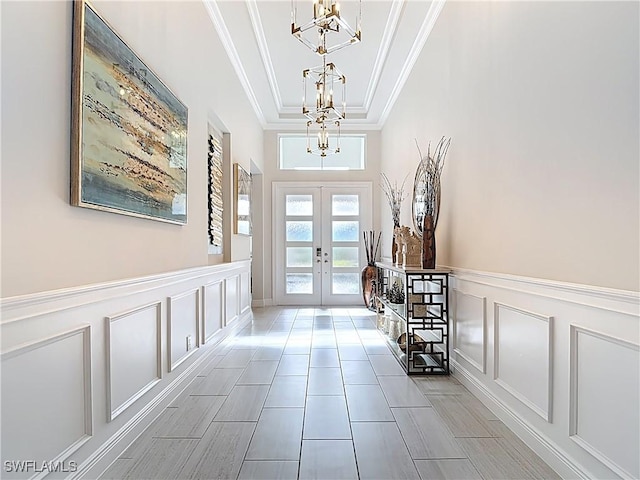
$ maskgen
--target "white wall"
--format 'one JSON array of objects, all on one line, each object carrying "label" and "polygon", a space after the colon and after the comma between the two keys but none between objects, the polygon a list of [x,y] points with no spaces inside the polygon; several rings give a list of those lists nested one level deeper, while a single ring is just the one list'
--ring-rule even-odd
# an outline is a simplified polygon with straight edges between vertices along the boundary
[{"label": "white wall", "polygon": [[[399,181],[408,172],[412,178],[419,159],[414,138],[425,151],[429,140],[435,144],[441,136],[453,137],[442,179],[442,210],[437,232],[438,264],[637,291],[640,281],[639,110],[638,2],[475,2],[447,1],[383,130],[381,170]],[[383,228],[392,228],[389,210],[384,199],[381,204]],[[411,226],[409,201],[403,207],[403,223]]]},{"label": "white wall", "polygon": [[[207,121],[214,118],[222,123],[218,128],[231,133],[231,163],[238,162],[249,170],[251,160],[259,166],[263,163],[262,129],[241,87],[202,2],[130,2],[94,1],[95,8],[141,58],[188,107],[188,225],[180,226],[69,206],[72,2],[2,2],[2,297],[170,271],[222,262],[223,256],[209,258],[207,251],[206,143]],[[249,259],[249,240],[229,233],[227,260]],[[231,189],[233,180],[229,177],[225,187]],[[225,206],[232,212],[232,203]]]}]

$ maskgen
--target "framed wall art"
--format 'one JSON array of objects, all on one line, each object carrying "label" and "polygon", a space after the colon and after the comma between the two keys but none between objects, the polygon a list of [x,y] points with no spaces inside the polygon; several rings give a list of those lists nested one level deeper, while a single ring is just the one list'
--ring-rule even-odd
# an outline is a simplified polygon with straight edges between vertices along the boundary
[{"label": "framed wall art", "polygon": [[223,253],[223,157],[222,134],[215,129],[211,124],[208,124],[208,223],[209,253],[219,254]]},{"label": "framed wall art", "polygon": [[251,219],[250,215],[251,209],[251,176],[240,164],[234,163],[234,192],[235,204],[234,227],[234,233],[244,235],[251,235]]},{"label": "framed wall art", "polygon": [[187,108],[123,41],[85,0],[74,1],[72,96],[72,141],[71,200],[72,205],[180,224],[187,223]]}]

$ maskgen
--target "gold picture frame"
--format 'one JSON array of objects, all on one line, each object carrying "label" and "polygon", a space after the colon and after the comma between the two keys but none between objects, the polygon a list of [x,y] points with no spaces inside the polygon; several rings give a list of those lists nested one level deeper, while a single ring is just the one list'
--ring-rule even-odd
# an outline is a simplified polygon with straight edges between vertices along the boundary
[{"label": "gold picture frame", "polygon": [[234,234],[252,236],[251,211],[251,176],[240,164],[234,163]]}]

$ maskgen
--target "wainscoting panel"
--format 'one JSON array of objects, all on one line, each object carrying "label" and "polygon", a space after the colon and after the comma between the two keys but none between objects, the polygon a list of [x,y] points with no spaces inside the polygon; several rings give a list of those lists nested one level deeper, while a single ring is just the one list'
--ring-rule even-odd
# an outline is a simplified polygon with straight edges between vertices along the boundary
[{"label": "wainscoting panel", "polygon": [[168,341],[169,346],[168,351],[169,355],[168,359],[169,371],[172,371],[190,355],[194,353],[200,344],[199,334],[200,310],[200,289],[194,289],[169,298],[168,302],[169,306],[167,319]]},{"label": "wainscoting panel", "polygon": [[[640,478],[639,454],[640,450],[640,357],[638,345],[572,325],[571,330],[571,389],[570,434],[576,442],[607,465],[623,478]],[[618,373],[624,368],[624,376]]]},{"label": "wainscoting panel", "polygon": [[[451,362],[453,374],[531,448],[564,478],[596,479],[639,478],[640,425],[640,356],[638,344],[640,337],[640,293],[495,273],[452,268],[451,280],[454,351]],[[486,325],[485,342],[486,370],[483,374],[479,330]],[[486,313],[480,306],[486,298]]]},{"label": "wainscoting panel", "polygon": [[162,379],[161,336],[161,302],[143,306],[133,310],[106,318],[107,338],[107,371],[108,381],[107,404],[108,422],[112,420],[158,382]]},{"label": "wainscoting panel", "polygon": [[456,355],[467,361],[481,373],[486,373],[486,298],[479,296],[469,294],[453,288],[454,317],[455,315],[454,351]]},{"label": "wainscoting panel", "polygon": [[208,284],[203,287],[203,310],[204,314],[203,327],[203,343],[208,342],[213,336],[217,332],[223,327],[224,298],[223,291],[225,283],[221,280]]},{"label": "wainscoting panel", "polygon": [[[224,340],[227,335],[244,327],[251,318],[251,309],[239,316],[239,277],[250,275],[250,259],[217,265],[200,267],[135,278],[0,299],[0,327],[2,450],[1,463],[24,460],[43,462],[66,462],[64,468],[77,465],[77,471],[63,474],[70,479],[99,478],[104,469],[170,404],[209,361],[225,347]],[[219,328],[226,312],[224,306],[224,286],[228,278],[232,292],[233,326]],[[9,480],[27,478],[35,473],[3,471],[0,477]],[[208,294],[210,311],[218,314],[205,318],[202,304]],[[187,336],[191,337],[191,349],[187,350]],[[202,339],[206,332],[208,343],[203,345]],[[46,476],[45,470],[35,478]],[[52,476],[63,478],[61,473]]]},{"label": "wainscoting panel", "polygon": [[551,366],[552,344],[552,318],[529,312],[507,305],[495,303],[494,314],[494,379],[498,384],[547,421],[551,422],[552,375]]},{"label": "wainscoting panel", "polygon": [[239,317],[239,282],[240,276],[229,277],[225,281],[225,307],[226,311],[225,320],[225,325],[229,325]]},{"label": "wainscoting panel", "polygon": [[250,272],[240,274],[240,315],[250,309],[251,305],[251,277]]},{"label": "wainscoting panel", "polygon": [[62,461],[92,436],[91,358],[90,326],[85,326],[21,346],[2,354],[2,446],[3,466],[5,461],[36,460]]}]

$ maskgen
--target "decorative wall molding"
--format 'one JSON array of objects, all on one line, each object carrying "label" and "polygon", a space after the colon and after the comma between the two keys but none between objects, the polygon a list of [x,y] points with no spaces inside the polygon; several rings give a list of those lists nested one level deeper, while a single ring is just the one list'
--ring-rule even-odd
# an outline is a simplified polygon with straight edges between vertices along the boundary
[{"label": "decorative wall molding", "polygon": [[[553,317],[530,312],[513,306],[495,302],[494,307],[494,368],[493,377],[496,383],[548,422],[552,423],[553,393]],[[537,345],[538,348],[543,347],[547,349],[546,364],[542,366],[546,371],[546,385],[547,391],[545,409],[538,405],[516,386],[500,376],[500,361],[501,343],[500,336],[501,328],[500,313],[504,310],[514,312],[521,316],[540,321],[546,323],[546,345]],[[525,357],[523,365],[518,365],[519,359],[511,359],[511,364],[523,367],[520,376],[528,384],[534,380],[527,372],[534,371],[541,366],[537,364],[532,365],[527,363]],[[523,341],[530,344],[533,339],[530,336]]]},{"label": "decorative wall molding", "polygon": [[25,319],[80,307],[115,297],[126,296],[135,293],[141,293],[178,284],[190,280],[209,277],[213,275],[224,279],[228,273],[244,268],[250,268],[250,260],[244,260],[212,266],[199,267],[147,276],[62,289],[0,299],[0,308],[2,312],[1,325]]},{"label": "decorative wall molding", "polygon": [[[154,302],[110,317],[106,317],[106,349],[108,358],[106,363],[107,381],[107,421],[110,422],[148,391],[162,379],[162,335],[161,331],[162,309],[162,302]],[[116,322],[125,322],[132,317],[147,310],[155,311],[155,354],[153,354],[156,366],[155,377],[151,378],[128,398],[117,405],[114,397],[115,381],[113,373],[115,360],[113,349],[114,338],[113,325]]]},{"label": "decorative wall molding", "polygon": [[[580,334],[591,337],[610,344],[617,348],[629,349],[636,352],[640,352],[640,345],[575,325],[570,326],[570,394],[569,425],[569,436],[577,444],[599,460],[618,475],[624,478],[638,478],[638,471],[631,472],[611,458],[599,448],[595,446],[586,438],[582,436],[579,430],[579,418],[581,414],[579,390],[580,356],[580,351],[578,343]],[[608,390],[607,394],[616,397],[622,393]],[[630,419],[633,428],[637,432],[637,423]],[[608,365],[618,367],[616,363],[612,362]],[[589,412],[582,412],[582,416],[589,415]],[[637,453],[637,445],[631,449]],[[603,410],[602,415],[606,415],[610,413]],[[632,409],[637,409],[637,403]],[[637,469],[637,454],[635,458]],[[638,358],[635,362],[637,367]]]},{"label": "decorative wall molding", "polygon": [[[8,350],[0,355],[3,368],[7,368],[5,362],[34,353],[39,350],[79,335],[82,345],[82,357],[81,361],[82,379],[83,429],[79,436],[68,444],[61,450],[52,455],[51,462],[62,462],[69,458],[71,454],[80,448],[84,444],[89,441],[94,433],[93,416],[93,401],[92,396],[93,386],[92,382],[91,339],[91,325],[83,324],[75,328],[57,333],[34,341],[24,343]],[[15,386],[5,384],[6,375],[3,380],[3,397],[8,397]],[[16,413],[7,411],[8,401],[3,401],[3,415],[12,415]],[[23,382],[37,382],[39,378],[22,378]],[[32,399],[25,399],[25,407],[33,406]],[[10,440],[5,438],[7,425],[5,421],[3,436],[3,441]],[[40,478],[49,473],[45,471],[33,478]],[[18,460],[24,457],[15,457],[7,460]],[[4,449],[5,453],[9,446],[5,443]]]},{"label": "decorative wall molding", "polygon": [[[224,323],[225,306],[224,297],[224,280],[217,280],[207,284],[202,287],[203,291],[202,295],[203,305],[203,318],[202,343],[204,344],[210,341],[216,333],[223,327]],[[211,326],[217,322],[212,322],[209,315],[214,313],[214,310],[217,314],[218,322],[218,329]],[[210,298],[210,294],[219,297],[218,306],[212,305],[213,299]]]},{"label": "decorative wall molding", "polygon": [[455,288],[452,288],[454,299],[453,305],[455,318],[458,318],[459,308],[458,310],[460,296],[472,298],[480,300],[481,304],[480,321],[482,331],[481,335],[482,346],[481,361],[479,362],[475,359],[472,358],[472,354],[468,353],[465,353],[461,346],[458,345],[457,337],[458,335],[458,328],[457,321],[454,325],[454,332],[453,336],[454,344],[454,353],[467,362],[482,374],[486,374],[486,359],[487,335],[486,297],[470,294]]},{"label": "decorative wall molding", "polygon": [[[195,288],[167,298],[168,299],[167,326],[167,344],[168,364],[170,373],[190,356],[196,352],[201,343],[200,339],[201,297],[199,288]],[[194,307],[194,317],[183,322],[187,325],[192,322],[194,327],[192,338],[193,343],[190,349],[186,347],[186,337],[184,338],[185,342],[185,353],[174,359],[173,351],[175,346],[179,344],[184,339],[175,333],[181,319],[179,317],[180,313],[177,309],[177,302],[182,299],[192,296],[195,303]]]},{"label": "decorative wall molding", "polygon": [[235,275],[225,279],[225,321],[224,326],[229,325],[239,317],[240,307],[240,275]]}]

